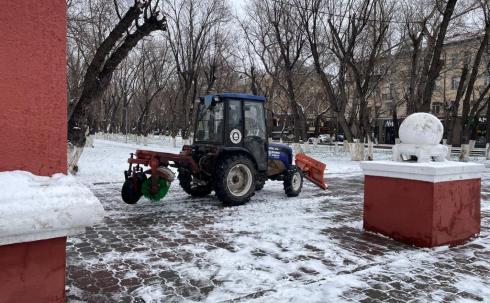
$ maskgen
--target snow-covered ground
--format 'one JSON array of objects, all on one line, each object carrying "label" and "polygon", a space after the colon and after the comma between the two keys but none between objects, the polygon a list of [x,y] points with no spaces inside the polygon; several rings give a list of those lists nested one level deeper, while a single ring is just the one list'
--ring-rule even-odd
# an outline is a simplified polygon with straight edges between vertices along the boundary
[{"label": "snow-covered ground", "polygon": [[[129,154],[139,148],[178,152],[181,146],[173,149],[169,138],[151,138],[147,146],[96,139],[93,148],[87,148],[82,156],[78,179],[89,186],[101,200],[106,210],[105,223],[89,229],[85,235],[69,238],[68,265],[69,300],[75,302],[304,302],[380,301],[406,302],[411,300],[425,302],[469,301],[477,300],[490,301],[490,217],[490,175],[485,175],[482,186],[482,232],[480,237],[469,243],[455,248],[419,249],[403,245],[389,239],[362,231],[363,182],[359,162],[349,161],[349,155],[329,146],[319,146],[311,151],[310,155],[327,164],[326,180],[330,187],[328,191],[322,191],[306,181],[301,196],[287,199],[279,182],[267,182],[265,188],[254,196],[251,202],[241,207],[224,208],[214,196],[196,199],[189,197],[174,183],[163,202],[156,203],[143,199],[136,205],[125,205],[119,197]],[[376,151],[375,159],[386,159],[390,157],[390,151]]]},{"label": "snow-covered ground", "polygon": [[[109,140],[95,139],[94,149],[89,147],[85,149],[79,166],[80,170],[77,176],[81,180],[87,183],[104,182],[123,182],[124,178],[123,171],[127,169],[127,160],[130,154],[137,149],[146,149],[158,151],[178,153],[181,149],[182,145],[182,140],[177,137],[177,147],[173,148],[171,138],[167,137],[150,137],[146,146],[136,143],[134,138],[130,138],[127,144],[124,136],[116,136]],[[350,160],[350,154],[346,153],[342,147],[335,148],[334,146],[319,145],[316,147],[310,147],[309,155],[318,159],[327,164],[327,174],[336,176],[357,174],[361,173],[359,163]],[[391,150],[378,150],[375,155],[375,160],[387,159],[391,157]]]}]

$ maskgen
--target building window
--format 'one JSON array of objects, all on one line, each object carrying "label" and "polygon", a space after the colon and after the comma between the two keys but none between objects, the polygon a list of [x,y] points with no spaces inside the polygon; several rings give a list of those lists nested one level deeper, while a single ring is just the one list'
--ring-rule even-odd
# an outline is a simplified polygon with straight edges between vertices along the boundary
[{"label": "building window", "polygon": [[445,80],[440,79],[438,80],[436,80],[435,85],[435,89],[438,90],[442,90],[443,88],[443,81]]},{"label": "building window", "polygon": [[395,97],[395,87],[394,83],[390,82],[390,87],[389,85],[390,93],[390,99],[394,99]]},{"label": "building window", "polygon": [[387,101],[385,100],[389,100],[389,94],[385,93],[383,93],[382,96],[382,100]]},{"label": "building window", "polygon": [[451,55],[451,64],[454,66],[458,64],[459,62],[459,58],[457,53],[455,53]]},{"label": "building window", "polygon": [[431,110],[432,114],[433,114],[437,116],[440,114],[441,110],[441,103],[433,103],[431,106]]},{"label": "building window", "polygon": [[484,86],[486,86],[490,84],[490,73],[488,72],[487,72],[484,77]]},{"label": "building window", "polygon": [[451,89],[453,90],[457,90],[460,82],[460,77],[452,77],[451,84]]}]

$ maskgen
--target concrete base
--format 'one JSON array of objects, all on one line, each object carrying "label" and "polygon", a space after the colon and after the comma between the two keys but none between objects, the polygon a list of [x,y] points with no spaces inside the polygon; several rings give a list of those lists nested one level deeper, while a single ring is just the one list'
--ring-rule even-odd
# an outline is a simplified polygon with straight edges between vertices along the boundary
[{"label": "concrete base", "polygon": [[65,297],[66,237],[62,237],[52,239],[0,246],[0,303],[29,303],[33,302],[40,303],[48,303],[65,302]]},{"label": "concrete base", "polygon": [[365,175],[364,209],[364,229],[382,234],[405,243],[421,247],[431,247],[443,245],[455,245],[460,244],[479,234],[480,230],[480,178],[441,182],[430,182],[415,180]]}]

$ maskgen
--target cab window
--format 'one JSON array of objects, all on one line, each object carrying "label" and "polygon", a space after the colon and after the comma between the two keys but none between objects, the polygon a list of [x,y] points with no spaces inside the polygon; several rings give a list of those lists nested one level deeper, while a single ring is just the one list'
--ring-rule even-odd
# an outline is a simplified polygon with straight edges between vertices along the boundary
[{"label": "cab window", "polygon": [[230,130],[235,129],[237,129],[241,130],[242,122],[242,121],[241,100],[229,100],[228,103],[228,116],[229,114],[228,125]]},{"label": "cab window", "polygon": [[266,131],[264,110],[263,103],[250,101],[244,101],[245,133],[245,137],[258,137],[265,140],[266,138]]},{"label": "cab window", "polygon": [[197,126],[195,137],[195,142],[221,142],[223,137],[224,108],[223,102],[219,102],[209,106],[207,106],[203,103],[200,104],[198,109]]}]

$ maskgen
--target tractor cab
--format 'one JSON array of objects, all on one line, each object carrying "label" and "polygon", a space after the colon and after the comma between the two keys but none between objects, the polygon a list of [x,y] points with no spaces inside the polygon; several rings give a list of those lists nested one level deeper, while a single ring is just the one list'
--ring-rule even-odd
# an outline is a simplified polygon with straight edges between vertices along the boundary
[{"label": "tractor cab", "polygon": [[211,147],[215,147],[219,148],[220,152],[239,153],[245,153],[254,161],[258,171],[267,171],[268,144],[264,104],[266,100],[265,97],[245,94],[224,93],[222,94],[210,95],[200,98],[197,105],[193,147],[195,149],[205,149]]}]

